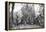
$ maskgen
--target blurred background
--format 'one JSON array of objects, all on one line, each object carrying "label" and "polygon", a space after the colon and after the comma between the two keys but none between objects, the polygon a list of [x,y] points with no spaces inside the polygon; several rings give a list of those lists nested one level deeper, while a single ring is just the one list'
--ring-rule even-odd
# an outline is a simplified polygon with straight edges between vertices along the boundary
[{"label": "blurred background", "polygon": [[44,5],[42,4],[30,4],[18,3],[9,3],[9,28],[11,29],[15,29],[28,28],[43,28],[44,26]]}]

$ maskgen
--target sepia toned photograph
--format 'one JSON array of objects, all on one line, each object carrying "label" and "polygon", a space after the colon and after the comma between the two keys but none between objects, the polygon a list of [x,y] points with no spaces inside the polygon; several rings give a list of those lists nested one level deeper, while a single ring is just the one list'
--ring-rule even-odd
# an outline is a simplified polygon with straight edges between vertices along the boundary
[{"label": "sepia toned photograph", "polygon": [[6,19],[5,18],[6,22],[5,20],[6,24],[5,22],[6,27],[5,25],[6,29],[7,30],[21,30],[25,29],[23,30],[28,29],[37,29],[44,28],[44,4],[42,3],[34,3],[22,2],[5,2],[5,13],[6,17],[5,15]]}]

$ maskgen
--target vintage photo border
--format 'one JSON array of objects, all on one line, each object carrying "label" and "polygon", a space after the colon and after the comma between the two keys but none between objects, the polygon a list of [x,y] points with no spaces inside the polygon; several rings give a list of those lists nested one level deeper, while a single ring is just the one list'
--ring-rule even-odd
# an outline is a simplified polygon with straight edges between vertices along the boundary
[{"label": "vintage photo border", "polygon": [[[45,25],[45,13],[44,13],[45,12],[45,4],[44,3],[29,3],[29,2],[9,2],[7,1],[5,2],[5,30],[9,31],[8,30],[25,30],[25,28],[24,29],[10,29],[8,27],[10,25],[8,24],[8,9],[7,9],[7,3],[25,3],[25,4],[41,4],[44,5],[44,8],[43,9],[44,9],[43,14],[44,14],[44,25]],[[32,29],[40,29],[40,28],[32,28]],[[44,27],[45,27],[45,26]],[[28,29],[28,28],[27,28]],[[31,29],[31,28],[30,29]],[[42,29],[42,28],[41,29]]]}]

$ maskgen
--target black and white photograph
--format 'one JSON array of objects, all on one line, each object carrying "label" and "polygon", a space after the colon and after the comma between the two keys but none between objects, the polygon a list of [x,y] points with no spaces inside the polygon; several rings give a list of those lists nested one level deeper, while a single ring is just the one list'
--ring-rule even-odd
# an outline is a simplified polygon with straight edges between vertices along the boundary
[{"label": "black and white photograph", "polygon": [[44,8],[44,3],[34,3],[22,2],[5,2],[5,13],[6,17],[5,15],[6,19],[6,22],[5,20],[6,23],[5,22],[6,27],[7,30],[22,30],[25,29],[23,30],[28,29],[39,29],[44,28],[44,10],[45,6]]}]

